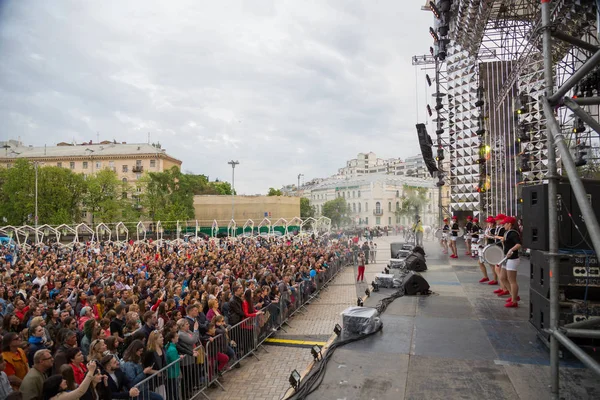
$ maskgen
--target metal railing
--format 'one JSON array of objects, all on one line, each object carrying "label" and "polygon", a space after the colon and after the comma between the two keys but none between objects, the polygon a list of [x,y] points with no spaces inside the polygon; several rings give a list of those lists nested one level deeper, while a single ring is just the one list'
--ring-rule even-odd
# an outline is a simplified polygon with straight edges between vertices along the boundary
[{"label": "metal railing", "polygon": [[257,352],[260,348],[266,351],[262,344],[279,329],[285,330],[284,325],[297,313],[303,313],[306,306],[319,297],[320,292],[327,289],[327,287],[344,267],[352,264],[352,256],[341,254],[328,265],[309,278],[291,286],[291,295],[281,295],[279,300],[264,307],[254,316],[248,317],[235,325],[227,327],[225,333],[214,336],[194,349],[194,355],[183,355],[155,373],[134,385],[140,392],[140,396],[130,399],[157,400],[195,399],[200,397],[209,398],[205,391],[210,387],[217,387],[224,391],[226,390],[218,379],[242,360],[250,356],[259,359]]}]

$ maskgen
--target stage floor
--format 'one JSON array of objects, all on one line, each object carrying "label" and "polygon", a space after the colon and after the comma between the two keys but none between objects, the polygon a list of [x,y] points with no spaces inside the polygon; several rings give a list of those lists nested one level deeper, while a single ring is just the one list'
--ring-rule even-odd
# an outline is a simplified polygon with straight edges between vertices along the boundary
[{"label": "stage floor", "polygon": [[[331,399],[387,399],[391,400],[406,399],[550,399],[549,352],[537,338],[535,329],[529,324],[529,268],[527,259],[522,260],[519,275],[521,301],[518,309],[504,308],[504,300],[491,292],[498,287],[478,283],[481,274],[474,260],[464,256],[451,262],[446,256],[429,254],[438,252],[432,243],[426,243],[428,270],[422,274],[431,285],[432,295],[403,297],[390,304],[382,316],[383,330],[375,335],[337,350],[328,365],[325,378],[319,389],[308,398],[312,400]],[[574,360],[564,360],[561,370],[561,399],[600,399],[600,380]],[[383,289],[367,298],[365,306],[374,307],[379,300],[393,293],[396,289]]]}]

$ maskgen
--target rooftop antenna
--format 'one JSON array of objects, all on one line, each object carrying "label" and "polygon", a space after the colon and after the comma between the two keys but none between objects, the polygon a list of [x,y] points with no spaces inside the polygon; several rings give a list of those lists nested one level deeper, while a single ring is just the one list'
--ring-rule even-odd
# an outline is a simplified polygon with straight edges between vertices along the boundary
[{"label": "rooftop antenna", "polygon": [[47,155],[46,150],[47,152],[47,148],[45,143],[44,148],[44,155]]},{"label": "rooftop antenna", "polygon": [[5,154],[7,157],[8,153],[8,149],[12,146],[8,145],[8,143],[6,143],[2,146],[5,150]]},{"label": "rooftop antenna", "polygon": [[97,131],[97,143],[101,143],[99,141],[99,131]]},{"label": "rooftop antenna", "polygon": [[148,132],[148,138],[147,141],[148,139],[148,144],[150,144],[150,132]]}]

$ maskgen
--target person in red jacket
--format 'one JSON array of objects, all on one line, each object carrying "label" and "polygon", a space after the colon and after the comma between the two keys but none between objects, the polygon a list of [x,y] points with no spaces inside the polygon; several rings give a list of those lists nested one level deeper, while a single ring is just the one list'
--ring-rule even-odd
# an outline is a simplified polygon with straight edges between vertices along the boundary
[{"label": "person in red jacket", "polygon": [[73,370],[74,378],[76,384],[80,386],[84,379],[87,372],[87,369],[84,363],[84,357],[81,351],[77,346],[73,348],[69,348],[66,353],[67,361],[70,366]]}]

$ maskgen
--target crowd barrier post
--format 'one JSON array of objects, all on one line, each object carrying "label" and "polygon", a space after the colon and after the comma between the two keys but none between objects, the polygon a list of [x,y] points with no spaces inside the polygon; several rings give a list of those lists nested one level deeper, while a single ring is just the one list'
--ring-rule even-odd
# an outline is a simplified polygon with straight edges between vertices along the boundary
[{"label": "crowd barrier post", "polygon": [[214,384],[218,385],[223,391],[227,391],[225,389],[219,380],[220,375],[227,370],[229,362],[228,349],[227,337],[222,335],[218,335],[206,342],[205,346],[203,347],[205,352],[205,359],[204,368],[207,386],[209,387]]},{"label": "crowd barrier post", "polygon": [[235,362],[232,364],[236,364],[243,359],[251,355],[260,360],[255,351],[257,347],[255,341],[255,329],[254,327],[258,316],[247,318],[228,329],[228,333],[230,342],[230,347],[234,350],[235,356]]}]

